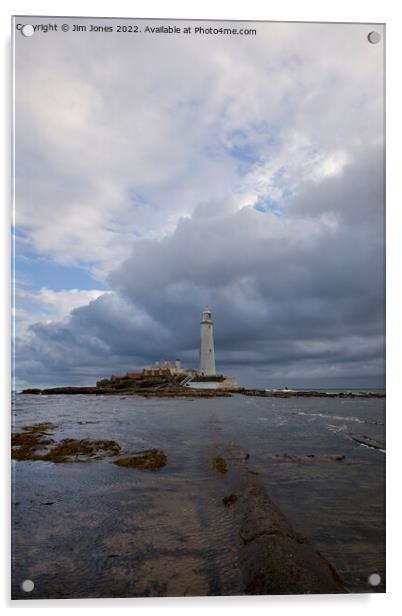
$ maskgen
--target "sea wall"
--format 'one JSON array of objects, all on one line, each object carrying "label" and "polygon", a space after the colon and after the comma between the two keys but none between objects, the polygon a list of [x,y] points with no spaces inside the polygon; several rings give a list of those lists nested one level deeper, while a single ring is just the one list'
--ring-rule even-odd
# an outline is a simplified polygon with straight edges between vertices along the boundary
[{"label": "sea wall", "polygon": [[232,377],[228,377],[221,381],[203,381],[199,382],[197,381],[188,383],[186,386],[192,389],[199,389],[222,390],[227,390],[236,391],[239,389],[239,385],[236,380]]}]

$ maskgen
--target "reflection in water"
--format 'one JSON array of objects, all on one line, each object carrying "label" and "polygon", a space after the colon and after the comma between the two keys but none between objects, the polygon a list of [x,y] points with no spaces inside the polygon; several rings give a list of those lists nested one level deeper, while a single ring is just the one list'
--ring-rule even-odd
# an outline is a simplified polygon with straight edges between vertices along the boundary
[{"label": "reflection in water", "polygon": [[[384,591],[384,583],[374,589],[366,582],[370,574],[379,573],[384,581],[384,452],[359,445],[351,436],[384,441],[384,401],[380,399],[279,399],[234,397],[204,400],[165,400],[88,396],[18,396],[14,405],[14,432],[26,426],[48,421],[56,425],[52,439],[112,439],[120,445],[123,458],[140,451],[156,449],[167,453],[168,464],[156,472],[120,467],[106,459],[85,463],[55,464],[43,461],[13,461],[14,502],[13,591],[14,598],[242,594],[244,589],[237,545],[238,533],[233,524],[232,508],[224,506],[221,499],[231,493],[236,470],[227,457],[227,448],[237,444],[249,455],[248,464],[296,529],[304,534],[337,569],[351,592]],[[210,461],[214,456],[226,459],[229,472],[214,473]],[[23,579],[33,579],[36,589],[27,595],[19,587]]]}]

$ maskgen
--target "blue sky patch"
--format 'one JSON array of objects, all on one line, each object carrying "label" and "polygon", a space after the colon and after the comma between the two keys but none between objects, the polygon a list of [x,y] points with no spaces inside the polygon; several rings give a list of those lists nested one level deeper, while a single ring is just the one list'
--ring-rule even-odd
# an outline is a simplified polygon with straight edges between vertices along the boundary
[{"label": "blue sky patch", "polygon": [[46,287],[56,291],[69,289],[92,290],[94,289],[107,290],[107,287],[99,280],[92,277],[84,268],[73,266],[64,266],[37,256],[27,256],[17,259],[15,266],[16,279],[28,284],[31,291],[39,290],[41,288]]},{"label": "blue sky patch", "polygon": [[267,197],[259,200],[254,207],[257,211],[264,213],[272,213],[280,217],[283,213],[283,207],[279,205],[279,203],[272,199]]}]

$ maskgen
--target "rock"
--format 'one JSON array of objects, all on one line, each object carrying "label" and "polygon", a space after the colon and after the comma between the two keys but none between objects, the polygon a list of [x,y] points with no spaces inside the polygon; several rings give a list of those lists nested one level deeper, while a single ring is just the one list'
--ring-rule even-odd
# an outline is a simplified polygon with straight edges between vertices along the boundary
[{"label": "rock", "polygon": [[377,441],[366,436],[365,435],[357,437],[357,436],[350,435],[352,439],[353,440],[358,443],[375,449],[380,449],[385,450],[385,443],[383,442]]},{"label": "rock", "polygon": [[321,461],[337,461],[341,462],[346,461],[351,464],[351,462],[347,460],[345,454],[302,454],[300,455],[284,453],[276,453],[271,455],[273,458],[279,460],[295,462],[314,461],[320,462]]},{"label": "rock", "polygon": [[290,594],[346,593],[346,591],[340,578],[332,566],[308,541],[304,536],[294,530],[288,520],[271,499],[259,479],[250,472],[245,462],[236,457],[234,473],[236,490],[234,495],[242,495],[236,502],[236,507],[230,507],[233,517],[233,527],[238,529],[239,542],[238,549],[238,557],[244,581],[244,593],[253,595]]},{"label": "rock", "polygon": [[230,495],[223,498],[222,501],[225,506],[228,507],[237,502],[238,498],[239,497],[235,494],[230,494]]},{"label": "rock", "polygon": [[274,397],[282,398],[299,397],[335,398],[385,398],[385,393],[371,392],[361,392],[357,393],[347,392],[342,392],[334,393],[315,391],[316,390],[306,391],[280,390],[261,390],[240,388],[237,392],[247,396]]}]

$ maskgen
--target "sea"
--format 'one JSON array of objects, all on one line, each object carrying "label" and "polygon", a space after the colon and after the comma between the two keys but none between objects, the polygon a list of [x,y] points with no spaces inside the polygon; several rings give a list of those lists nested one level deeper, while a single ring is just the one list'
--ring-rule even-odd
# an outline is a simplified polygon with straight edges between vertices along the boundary
[{"label": "sea", "polygon": [[[43,422],[55,424],[53,439],[115,439],[126,455],[155,448],[167,454],[167,465],[156,472],[116,466],[111,458],[86,462],[56,463],[41,461],[12,461],[12,596],[16,599],[51,598],[237,595],[244,593],[236,548],[239,540],[228,509],[221,502],[230,492],[233,479],[229,451],[235,446],[246,455],[248,465],[293,526],[334,566],[349,593],[385,592],[385,398],[254,397],[237,394],[228,397],[169,399],[128,396],[59,395],[18,395],[13,396],[12,431]],[[228,473],[215,474],[210,459],[218,455],[227,460]],[[23,580],[32,580],[34,587],[30,592],[23,591]]]}]

